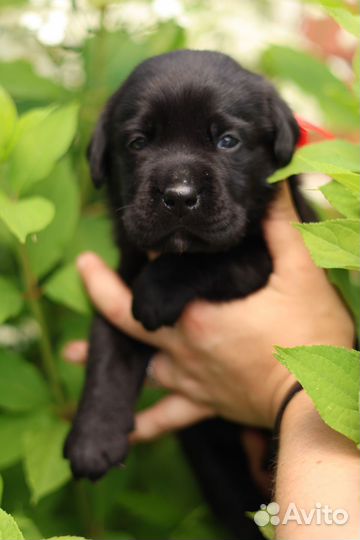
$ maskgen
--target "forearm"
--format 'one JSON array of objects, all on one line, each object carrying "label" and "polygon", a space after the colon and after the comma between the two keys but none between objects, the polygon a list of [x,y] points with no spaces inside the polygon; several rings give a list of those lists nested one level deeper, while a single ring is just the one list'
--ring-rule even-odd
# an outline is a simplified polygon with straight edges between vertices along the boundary
[{"label": "forearm", "polygon": [[[321,419],[306,392],[301,392],[290,402],[284,414],[281,428],[279,457],[277,470],[275,499],[280,507],[280,524],[277,528],[276,538],[289,540],[304,539],[359,539],[359,514],[360,468],[359,453],[353,443],[327,426]],[[344,512],[334,513],[338,508],[349,514],[346,523],[340,524],[344,519]],[[305,518],[301,514],[302,508],[311,520],[310,524],[305,524]],[[287,513],[288,517],[287,524],[283,523]],[[302,524],[296,522],[298,514]],[[293,511],[288,508],[292,502]]]}]

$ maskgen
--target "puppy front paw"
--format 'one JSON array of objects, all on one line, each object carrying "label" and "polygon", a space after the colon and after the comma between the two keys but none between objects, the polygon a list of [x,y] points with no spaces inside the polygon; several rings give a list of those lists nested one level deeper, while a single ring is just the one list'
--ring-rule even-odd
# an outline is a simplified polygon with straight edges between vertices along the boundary
[{"label": "puppy front paw", "polygon": [[140,279],[135,282],[133,289],[133,300],[132,311],[134,318],[138,320],[147,330],[152,331],[156,330],[162,326],[173,326],[181,314],[186,304],[185,298],[178,294],[175,295],[173,287],[163,287],[156,282],[149,282]]},{"label": "puppy front paw", "polygon": [[95,431],[84,431],[78,428],[73,428],[68,437],[65,443],[64,450],[64,457],[69,460],[74,479],[87,478],[93,481],[98,480],[107,473],[109,469],[123,463],[128,453],[128,439],[127,435],[114,431],[110,433],[106,434]]},{"label": "puppy front paw", "polygon": [[180,315],[181,311],[171,303],[171,299],[162,299],[153,294],[147,294],[146,296],[134,295],[132,310],[134,318],[141,322],[146,330],[153,331],[163,326],[173,326]]}]

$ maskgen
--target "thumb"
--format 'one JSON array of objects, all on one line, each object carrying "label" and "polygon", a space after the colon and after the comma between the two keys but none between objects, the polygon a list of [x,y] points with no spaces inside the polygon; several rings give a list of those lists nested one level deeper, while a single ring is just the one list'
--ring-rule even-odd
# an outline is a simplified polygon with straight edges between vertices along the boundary
[{"label": "thumb", "polygon": [[299,217],[294,207],[288,183],[289,182],[283,181],[276,199],[271,207],[268,215],[264,223],[264,233],[270,253],[273,259],[274,269],[276,273],[293,272],[299,268],[303,269],[308,265],[314,266],[309,253],[304,244],[300,231],[294,228],[292,224],[299,222]]},{"label": "thumb", "polygon": [[213,411],[207,406],[194,402],[183,396],[178,394],[171,394],[160,401],[155,405],[137,414],[135,423],[136,427],[134,432],[130,436],[130,443],[146,442],[166,434],[167,433],[181,429],[193,424],[203,419],[210,417],[214,415]]}]

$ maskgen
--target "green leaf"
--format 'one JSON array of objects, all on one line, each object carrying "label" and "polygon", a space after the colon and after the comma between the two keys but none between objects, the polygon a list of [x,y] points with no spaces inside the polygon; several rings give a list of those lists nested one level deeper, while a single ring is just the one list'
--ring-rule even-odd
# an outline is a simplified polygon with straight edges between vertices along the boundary
[{"label": "green leaf", "polygon": [[351,142],[339,139],[324,141],[303,147],[299,152],[302,157],[308,161],[318,162],[334,166],[340,168],[358,172],[360,168],[359,145]]},{"label": "green leaf", "polygon": [[344,5],[344,0],[305,0],[306,3],[316,4],[325,7],[336,7],[343,8],[345,4]]},{"label": "green leaf", "polygon": [[64,441],[69,429],[69,424],[54,418],[50,424],[27,432],[24,438],[24,464],[26,480],[31,492],[31,498],[32,502],[36,503],[43,497],[56,490],[67,482],[71,477],[70,467],[68,461],[63,458],[63,449]]},{"label": "green leaf", "polygon": [[5,510],[0,509],[0,540],[23,540],[23,536],[20,530],[13,517],[9,514],[4,511]]},{"label": "green leaf", "polygon": [[359,15],[356,15],[350,12],[349,10],[337,7],[328,7],[326,10],[335,21],[343,28],[349,32],[357,37],[359,36],[360,19]]},{"label": "green leaf", "polygon": [[23,60],[18,60],[13,62],[0,62],[0,80],[3,87],[12,95],[15,100],[28,101],[41,103],[56,102],[69,98],[69,92],[49,79],[44,78],[35,73],[33,66],[29,63]]},{"label": "green leaf", "polygon": [[11,232],[16,236],[21,243],[24,243],[28,234],[37,232],[47,227],[54,217],[55,211],[53,204],[45,199],[38,197],[34,197],[17,200],[9,199],[4,193],[0,192],[0,218]]},{"label": "green leaf", "polygon": [[45,295],[52,300],[56,302],[64,305],[80,313],[87,314],[91,312],[90,304],[85,292],[85,290],[78,272],[74,264],[68,264],[55,273],[46,283],[43,290]]},{"label": "green leaf", "polygon": [[[85,374],[83,366],[75,363],[71,363],[67,361],[61,361],[59,364],[59,372],[62,381],[66,390],[67,395],[69,399],[76,402],[80,399],[84,385]],[[88,338],[89,332],[82,337]]]},{"label": "green leaf", "polygon": [[48,388],[44,380],[37,369],[19,355],[10,351],[0,349],[0,406],[10,411],[18,412],[25,411],[30,411],[40,407],[47,406],[50,401],[50,396]]},{"label": "green leaf", "polygon": [[0,505],[2,504],[2,500],[3,496],[4,486],[3,478],[0,474]]},{"label": "green leaf", "polygon": [[332,172],[332,176],[337,182],[341,184],[359,198],[360,192],[360,175],[358,174],[348,172],[338,173]]},{"label": "green leaf", "polygon": [[55,205],[56,212],[53,220],[46,229],[37,234],[35,240],[32,238],[28,238],[27,243],[27,249],[32,271],[37,277],[41,277],[49,271],[62,257],[69,241],[73,238],[79,214],[80,201],[78,185],[69,159],[65,159],[58,163],[48,178],[35,186],[33,192],[37,195],[45,198]]},{"label": "green leaf", "polygon": [[85,538],[76,536],[70,536],[66,535],[68,536],[57,536],[49,538],[48,540],[86,540]]},{"label": "green leaf", "polygon": [[348,189],[344,187],[339,183],[333,181],[321,187],[320,190],[326,198],[335,209],[346,217],[353,218],[359,218],[360,211],[360,207],[358,198],[353,195]]},{"label": "green leaf", "polygon": [[74,137],[77,127],[78,105],[71,104],[63,107],[45,109],[43,118],[39,122],[29,126],[27,125],[21,130],[9,159],[9,180],[12,186],[18,193],[27,189],[35,183],[49,175],[55,164],[67,151]]},{"label": "green leaf", "polygon": [[155,525],[160,526],[165,523],[176,523],[178,519],[178,509],[173,505],[171,501],[156,493],[152,493],[151,497],[149,497],[149,493],[144,493],[130,489],[128,489],[119,495],[118,502],[121,508],[122,513],[126,512],[133,516],[135,519],[153,526]]},{"label": "green leaf", "polygon": [[14,149],[18,141],[28,132],[35,129],[39,124],[45,120],[49,113],[55,110],[55,106],[44,107],[46,108],[31,109],[25,113],[18,119],[15,132],[12,138],[11,144],[8,152],[9,156]]},{"label": "green leaf", "polygon": [[292,372],[302,385],[313,401],[316,408],[324,421],[330,426],[355,442],[359,444],[359,404],[358,400],[359,394],[360,357],[359,351],[329,346],[310,346],[306,347],[285,348],[277,347],[275,357]]},{"label": "green leaf", "polygon": [[355,281],[353,273],[341,268],[337,269],[328,269],[328,274],[331,282],[338,288],[343,298],[350,309],[354,317],[359,334],[360,330],[360,288],[359,283]]},{"label": "green leaf", "polygon": [[24,4],[28,1],[26,0],[0,0],[0,8],[9,7],[19,6]]},{"label": "green leaf", "polygon": [[358,130],[358,97],[350,91],[347,85],[336,77],[323,61],[319,60],[312,54],[278,45],[273,45],[266,49],[261,59],[261,69],[268,75],[278,79],[286,80],[298,86],[301,90],[317,99],[319,105],[322,109],[328,122],[336,128],[347,130]]},{"label": "green leaf", "polygon": [[21,140],[26,134],[37,128],[46,118],[49,114],[55,110],[56,106],[47,106],[49,107],[42,108],[32,109],[28,111],[19,118],[9,152],[9,156],[11,154],[19,140]]},{"label": "green leaf", "polygon": [[[346,183],[346,187],[352,191],[356,190],[359,194],[359,176],[355,175],[353,171],[359,171],[360,166],[358,145],[341,140],[334,140],[316,143],[302,147],[296,153],[290,164],[286,167],[279,170],[268,179],[270,183],[282,180],[292,175],[303,173],[312,173],[312,172],[328,174],[342,183]],[[348,179],[341,180],[344,175]]]},{"label": "green leaf", "polygon": [[0,324],[9,318],[17,315],[21,310],[23,306],[23,299],[19,291],[10,280],[4,278],[0,276]]},{"label": "green leaf", "polygon": [[2,469],[14,464],[20,460],[22,455],[22,447],[21,443],[25,432],[29,429],[29,423],[31,420],[30,415],[0,414],[0,439],[1,443],[0,448],[0,468]]},{"label": "green leaf", "polygon": [[206,538],[208,540],[215,540],[227,537],[226,532],[220,528],[218,524],[210,512],[208,507],[202,504],[190,512],[170,535],[170,540],[187,540],[191,538],[193,540],[202,540]]},{"label": "green leaf", "polygon": [[43,540],[44,536],[39,530],[34,522],[27,516],[23,513],[18,511],[13,513],[13,516],[17,523],[25,538],[25,539],[38,540]]},{"label": "green leaf", "polygon": [[79,254],[85,251],[92,251],[98,254],[109,265],[114,268],[118,261],[119,253],[113,240],[112,227],[110,220],[106,217],[100,216],[83,216],[80,220],[78,227],[74,235],[73,239],[67,247],[65,258],[67,262],[72,262],[77,258]]},{"label": "green leaf", "polygon": [[56,110],[56,105],[50,105],[46,107],[31,109],[25,113],[19,118],[16,133],[16,142],[28,132],[34,129],[46,119],[48,115]]},{"label": "green leaf", "polygon": [[354,94],[359,95],[360,91],[360,46],[358,46],[355,53],[353,57],[353,61],[352,65],[354,74],[354,81],[352,87]]},{"label": "green leaf", "polygon": [[6,155],[7,148],[15,130],[17,119],[17,113],[15,105],[10,96],[0,85],[0,162]]},{"label": "green leaf", "polygon": [[299,229],[316,265],[325,268],[337,268],[360,269],[359,238],[359,220],[343,219],[336,219],[318,223],[304,224],[293,224],[293,226]]}]

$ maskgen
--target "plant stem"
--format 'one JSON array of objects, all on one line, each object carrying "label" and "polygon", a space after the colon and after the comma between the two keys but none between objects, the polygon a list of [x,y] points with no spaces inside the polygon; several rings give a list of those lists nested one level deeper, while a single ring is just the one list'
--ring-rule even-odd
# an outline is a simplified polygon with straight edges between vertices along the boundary
[{"label": "plant stem", "polygon": [[56,366],[55,360],[53,354],[48,330],[40,300],[39,298],[37,281],[32,272],[26,246],[23,244],[19,244],[18,251],[28,298],[28,301],[34,317],[39,325],[40,333],[39,344],[41,355],[42,368],[47,378],[54,397],[58,405],[63,406],[65,402],[65,397],[63,391],[61,381]]},{"label": "plant stem", "polygon": [[[38,282],[32,271],[30,262],[27,250],[25,244],[18,244],[18,250],[19,258],[22,268],[24,281],[27,293],[27,297],[32,313],[38,324],[40,329],[40,335],[39,344],[41,356],[42,367],[50,386],[55,400],[58,406],[63,410],[66,405],[66,400],[57,368],[51,345],[48,328],[46,322],[41,303],[39,292]],[[83,482],[74,484],[76,502],[84,527],[89,538],[103,538],[103,527],[95,520],[91,494]]]},{"label": "plant stem", "polygon": [[93,504],[91,494],[83,479],[74,484],[76,499],[79,513],[84,524],[84,532],[87,537],[94,539],[100,538],[98,539],[104,538],[104,531],[102,526],[96,520],[94,515]]}]

